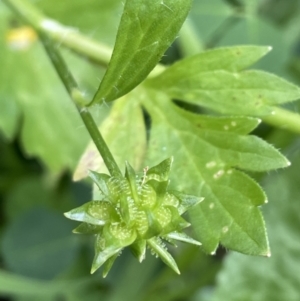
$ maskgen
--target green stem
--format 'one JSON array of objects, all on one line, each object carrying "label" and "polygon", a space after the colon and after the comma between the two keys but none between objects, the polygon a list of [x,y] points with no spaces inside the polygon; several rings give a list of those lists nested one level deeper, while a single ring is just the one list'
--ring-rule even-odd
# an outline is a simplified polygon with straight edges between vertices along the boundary
[{"label": "green stem", "polygon": [[108,66],[112,52],[111,48],[86,37],[71,28],[64,26],[58,22],[45,16],[30,3],[25,0],[2,0],[8,6],[19,16],[33,27],[34,27],[36,31],[45,33],[49,37],[55,41],[82,55],[86,56],[90,59],[104,66]]},{"label": "green stem", "polygon": [[[91,60],[105,67],[108,66],[112,53],[112,49],[109,47],[85,36],[74,30],[73,28],[67,27],[52,19],[45,16],[34,6],[26,0],[2,0],[8,6],[19,16],[33,27],[37,31],[45,34],[60,45],[64,46],[81,55],[85,56]],[[165,69],[162,65],[158,64],[148,76],[155,76],[160,73]]]},{"label": "green stem", "polygon": [[15,12],[23,19],[36,29],[47,53],[51,61],[63,83],[69,94],[74,102],[85,125],[92,139],[101,155],[106,166],[112,176],[118,177],[123,176],[109,149],[104,140],[91,114],[85,105],[87,102],[80,90],[74,78],[70,72],[64,60],[49,38],[46,32],[39,27],[41,20],[38,12],[33,7],[29,6],[26,2],[18,0],[4,0],[14,12]]},{"label": "green stem", "polygon": [[80,114],[82,119],[92,138],[92,139],[100,153],[107,168],[111,175],[117,178],[123,177],[122,176],[122,174],[114,158],[100,132],[98,128],[87,107],[84,107],[80,109]]},{"label": "green stem", "polygon": [[75,104],[86,127],[95,145],[100,153],[107,168],[112,176],[121,178],[122,174],[110,151],[101,134],[91,114],[88,109],[85,105],[87,102],[80,90],[75,80],[69,70],[65,62],[57,49],[53,45],[51,41],[44,33],[40,33],[40,38],[57,72],[65,86]]},{"label": "green stem", "polygon": [[55,47],[52,42],[45,33],[41,32],[39,32],[39,36],[48,55],[59,76],[68,92],[71,97],[74,90],[79,89],[77,83],[72,75],[69,70],[64,60],[57,49]]},{"label": "green stem", "polygon": [[300,134],[300,115],[291,111],[278,107],[272,107],[273,113],[274,114],[262,117],[262,119],[264,122],[279,128],[287,130],[295,133]]}]

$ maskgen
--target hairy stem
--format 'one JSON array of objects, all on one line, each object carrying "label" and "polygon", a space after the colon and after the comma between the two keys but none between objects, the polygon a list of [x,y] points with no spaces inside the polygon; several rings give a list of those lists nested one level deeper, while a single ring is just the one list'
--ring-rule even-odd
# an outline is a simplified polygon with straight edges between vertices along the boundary
[{"label": "hairy stem", "polygon": [[18,0],[4,0],[12,9],[15,12],[23,19],[35,28],[51,61],[64,85],[75,104],[81,117],[83,122],[102,157],[105,164],[111,175],[117,177],[122,176],[121,172],[101,134],[91,114],[85,105],[87,102],[80,90],[74,78],[70,72],[64,60],[45,31],[41,28],[39,26],[42,21],[38,12],[26,2]]},{"label": "hairy stem", "polygon": [[74,102],[87,129],[92,139],[101,155],[106,166],[112,176],[118,177],[122,176],[121,172],[111,153],[100,132],[91,114],[88,109],[85,105],[87,102],[80,90],[75,80],[69,70],[65,62],[57,49],[53,45],[51,41],[44,33],[40,33],[40,38],[48,54],[51,61],[62,81],[69,94]]},{"label": "hairy stem", "polygon": [[[122,177],[122,174],[114,158],[100,132],[92,116],[87,107],[83,107],[79,109],[80,115],[85,125],[88,130],[91,137],[102,157],[105,164],[111,175],[117,178]],[[73,96],[76,101],[76,96],[74,97],[74,93],[73,92]],[[80,97],[79,93],[78,96]]]}]

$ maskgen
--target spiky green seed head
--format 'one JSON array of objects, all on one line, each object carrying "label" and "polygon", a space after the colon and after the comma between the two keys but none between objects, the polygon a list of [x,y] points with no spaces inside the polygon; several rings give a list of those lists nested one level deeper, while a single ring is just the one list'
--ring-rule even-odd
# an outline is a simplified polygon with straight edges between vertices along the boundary
[{"label": "spiky green seed head", "polygon": [[73,232],[83,234],[96,234],[95,255],[91,270],[92,274],[104,264],[103,277],[107,275],[116,258],[125,247],[129,247],[141,263],[145,259],[146,249],[148,246],[152,253],[159,257],[179,275],[179,270],[175,261],[169,253],[163,241],[172,242],[176,240],[197,245],[202,245],[181,231],[190,225],[181,215],[191,207],[196,205],[204,199],[174,191],[168,191],[169,174],[173,158],[168,158],[150,169],[146,168],[142,176],[138,177],[130,164],[126,162],[125,176],[118,178],[91,171],[90,176],[98,187],[100,191],[100,198],[87,203],[64,214],[70,219],[82,222]]}]

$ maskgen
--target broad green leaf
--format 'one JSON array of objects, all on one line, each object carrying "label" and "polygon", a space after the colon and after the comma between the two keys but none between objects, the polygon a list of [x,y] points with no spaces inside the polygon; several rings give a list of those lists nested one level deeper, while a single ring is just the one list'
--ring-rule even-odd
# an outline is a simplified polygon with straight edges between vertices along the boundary
[{"label": "broad green leaf", "polygon": [[[100,128],[100,130],[113,155],[121,170],[125,170],[125,161],[128,160],[134,168],[138,170],[143,160],[146,146],[146,135],[143,115],[141,107],[137,101],[135,101],[135,93],[131,93],[116,102],[115,102],[109,115]],[[108,172],[99,153],[94,144],[91,142],[83,154],[78,165],[73,177],[75,181],[79,180],[87,176],[88,170],[92,170],[100,172]]]},{"label": "broad green leaf", "polygon": [[177,34],[187,15],[191,5],[192,0],[154,0],[150,1],[144,0],[126,0],[124,9],[118,31],[115,45],[111,60],[106,73],[93,99],[92,104],[112,101],[122,96],[127,93],[143,81],[158,62],[163,54],[173,41]]},{"label": "broad green leaf", "polygon": [[[231,48],[223,48],[206,52],[181,61],[175,64],[154,79],[148,80],[148,84],[167,93],[171,98],[178,99],[203,106],[212,109],[217,112],[229,114],[260,115],[272,114],[272,106],[295,100],[300,98],[300,88],[274,75],[265,72],[253,70],[238,72],[259,57],[259,49],[261,57],[266,51],[265,47],[251,47],[241,47],[242,50],[236,47]],[[245,59],[245,64],[240,62],[240,58]]]},{"label": "broad green leaf", "polygon": [[300,192],[299,185],[299,169],[300,159],[298,150],[299,148],[299,143],[295,145],[294,157],[292,160],[292,167],[277,174],[267,176],[264,181],[264,186],[269,196],[270,202],[264,209],[264,214],[268,231],[272,251],[272,255],[269,259],[261,258],[254,258],[232,253],[225,260],[224,266],[218,277],[217,288],[212,299],[214,301],[263,301],[267,300],[278,301],[284,300],[297,301],[299,297],[300,278],[299,274],[300,266],[300,260],[298,251],[300,248],[300,224],[299,213],[300,209],[299,196]]},{"label": "broad green leaf", "polygon": [[[260,211],[257,207],[265,203],[266,197],[258,184],[245,174],[235,169],[236,167],[249,170],[263,171],[287,166],[289,162],[272,146],[254,136],[246,136],[237,132],[229,132],[225,127],[229,121],[224,120],[224,127],[195,127],[196,114],[192,119],[187,117],[193,113],[181,113],[182,109],[175,107],[165,95],[148,91],[148,95],[144,95],[144,103],[152,118],[152,130],[148,154],[149,164],[157,161],[160,156],[174,156],[174,163],[171,175],[171,184],[176,190],[180,190],[203,197],[205,201],[189,210],[190,221],[195,231],[197,239],[203,244],[204,250],[211,253],[215,251],[219,242],[228,248],[249,254],[263,255],[268,256],[269,250],[263,219]],[[222,119],[214,117],[219,126]],[[245,117],[245,122],[254,121]],[[213,117],[211,117],[211,125],[213,122]]]},{"label": "broad green leaf", "polygon": [[54,212],[36,208],[22,215],[7,227],[3,235],[3,239],[1,247],[4,264],[9,270],[13,271],[25,276],[34,277],[42,279],[51,279],[72,265],[78,254],[79,249],[78,240],[71,232],[73,225],[62,216]]}]

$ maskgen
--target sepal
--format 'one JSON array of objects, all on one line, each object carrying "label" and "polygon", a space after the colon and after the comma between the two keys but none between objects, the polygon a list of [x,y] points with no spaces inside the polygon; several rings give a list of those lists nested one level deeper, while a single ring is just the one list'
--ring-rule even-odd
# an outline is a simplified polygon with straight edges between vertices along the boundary
[{"label": "sepal", "polygon": [[180,272],[176,263],[174,259],[166,249],[166,248],[163,244],[160,238],[157,237],[147,240],[147,244],[148,244],[152,252],[161,258],[161,260],[178,274],[180,274]]},{"label": "sepal", "polygon": [[136,179],[136,174],[134,170],[127,160],[125,163],[126,167],[125,172],[125,176],[129,183],[130,188],[131,192],[133,198],[137,205],[138,203],[139,205],[139,200],[137,188]]},{"label": "sepal", "polygon": [[121,251],[119,252],[108,259],[104,264],[102,275],[105,279],[108,274],[113,265],[114,262],[121,252]]},{"label": "sepal", "polygon": [[178,207],[178,211],[180,215],[187,211],[190,208],[197,205],[204,200],[204,198],[186,194],[176,191],[169,191],[169,193],[175,196],[180,201],[180,205]]},{"label": "sepal", "polygon": [[[92,274],[97,270],[108,260],[112,257],[118,254],[122,249],[122,247],[110,246],[104,249],[102,248],[98,249],[96,246],[95,252],[95,256],[92,264],[91,273]],[[96,244],[97,246],[97,241]]]},{"label": "sepal", "polygon": [[109,175],[101,173],[98,173],[94,171],[89,170],[88,173],[89,176],[98,187],[100,191],[101,191],[104,196],[108,196],[109,195],[109,191],[107,185],[108,184],[106,184],[110,177]]},{"label": "sepal", "polygon": [[119,218],[115,210],[110,203],[103,201],[91,201],[87,203],[68,212],[64,213],[65,216],[70,219],[73,220],[84,222],[95,225],[104,225],[108,222],[114,221],[118,221]]},{"label": "sepal", "polygon": [[71,232],[78,234],[98,234],[102,232],[103,226],[99,226],[91,224],[85,223],[81,223],[79,226],[72,230],[74,231]]},{"label": "sepal", "polygon": [[201,243],[198,241],[190,237],[186,234],[181,232],[172,232],[167,234],[163,237],[166,238],[168,241],[168,239],[181,241],[184,242],[192,244],[199,246],[201,246]]},{"label": "sepal", "polygon": [[146,255],[146,240],[142,239],[140,240],[136,240],[130,247],[131,251],[135,257],[139,260],[140,263],[145,259]]},{"label": "sepal", "polygon": [[164,160],[156,166],[149,168],[146,174],[146,181],[152,180],[152,179],[160,182],[165,181],[166,181],[169,179],[169,175],[170,171],[173,161],[173,157],[171,157],[169,158]]}]

